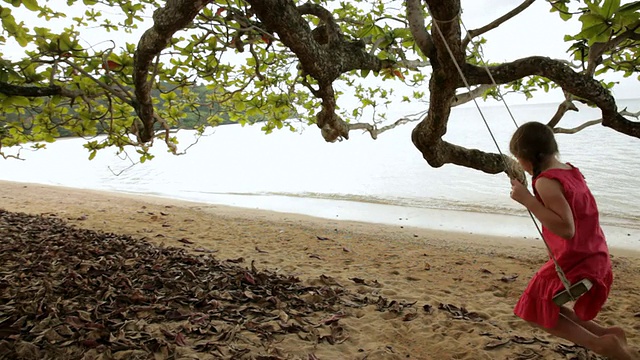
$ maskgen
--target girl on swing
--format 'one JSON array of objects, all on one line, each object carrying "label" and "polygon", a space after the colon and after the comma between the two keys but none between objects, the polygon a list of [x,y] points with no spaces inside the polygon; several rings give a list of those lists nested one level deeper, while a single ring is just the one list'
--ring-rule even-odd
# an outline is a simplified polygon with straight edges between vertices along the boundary
[{"label": "girl on swing", "polygon": [[593,321],[607,299],[613,279],[611,262],[604,234],[600,226],[597,205],[580,171],[571,164],[561,162],[557,159],[558,149],[552,129],[539,122],[530,122],[518,127],[510,142],[510,151],[517,159],[525,171],[533,176],[532,184],[535,196],[517,180],[511,179],[511,198],[523,205],[542,223],[544,238],[570,283],[588,278],[594,286],[577,300],[573,308],[556,305],[551,299],[564,288],[551,259],[543,265],[531,280],[514,309],[515,315],[553,335],[558,336],[609,358],[624,360],[636,360],[640,358],[628,348],[624,330],[618,327],[604,327]]}]

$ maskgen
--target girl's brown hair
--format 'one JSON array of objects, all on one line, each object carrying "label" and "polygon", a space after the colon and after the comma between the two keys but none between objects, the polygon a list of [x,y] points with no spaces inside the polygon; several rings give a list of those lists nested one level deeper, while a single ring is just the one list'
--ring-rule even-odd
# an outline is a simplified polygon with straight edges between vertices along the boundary
[{"label": "girl's brown hair", "polygon": [[558,146],[552,129],[547,125],[537,122],[529,122],[520,126],[513,135],[510,142],[510,152],[518,158],[529,161],[532,165],[533,175],[534,179],[540,174],[541,168],[544,164],[551,156],[555,156],[558,152]]}]

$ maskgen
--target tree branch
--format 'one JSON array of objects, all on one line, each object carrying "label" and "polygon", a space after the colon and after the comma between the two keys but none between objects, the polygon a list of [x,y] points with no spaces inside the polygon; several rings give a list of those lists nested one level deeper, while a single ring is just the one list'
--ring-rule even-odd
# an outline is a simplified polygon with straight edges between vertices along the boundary
[{"label": "tree branch", "polygon": [[594,120],[588,121],[579,126],[572,128],[563,128],[557,127],[553,128],[554,133],[563,134],[573,134],[578,132],[588,127],[602,123],[602,119],[598,119]]},{"label": "tree branch", "polygon": [[601,58],[604,53],[616,47],[626,40],[629,39],[640,38],[640,34],[636,34],[635,32],[640,26],[640,21],[628,26],[628,30],[604,43],[595,43],[589,48],[588,61],[588,65],[585,73],[590,76],[594,75],[596,68],[601,62]]},{"label": "tree branch", "polygon": [[298,6],[298,10],[301,15],[309,14],[318,17],[324,23],[326,27],[325,31],[328,39],[327,43],[332,44],[339,42],[343,36],[342,37],[342,32],[339,26],[336,22],[331,12],[319,5],[308,2],[300,6]]},{"label": "tree branch", "polygon": [[0,93],[9,96],[38,97],[46,97],[58,95],[65,97],[74,98],[82,95],[82,91],[71,91],[57,85],[51,85],[42,87],[13,85],[5,82],[0,82]]},{"label": "tree branch", "polygon": [[[392,65],[391,61],[379,59],[365,50],[365,45],[363,41],[353,41],[345,37],[329,11],[318,5],[309,3],[299,6],[290,0],[247,0],[256,15],[270,33],[277,33],[279,38],[285,46],[295,53],[299,61],[303,76],[310,76],[318,82],[318,90],[313,89],[305,80],[301,82],[310,89],[314,96],[322,99],[322,109],[316,116],[317,125],[321,130],[322,135],[326,141],[331,142],[344,138],[348,139],[349,125],[335,113],[336,107],[335,93],[332,84],[342,74],[352,70],[359,69],[377,71]],[[315,29],[311,30],[310,25],[302,14],[310,14],[318,17],[321,21]]]},{"label": "tree branch", "polygon": [[476,29],[468,30],[465,38],[462,42],[462,47],[465,48],[472,39],[489,31],[496,28],[505,22],[514,17],[523,11],[536,1],[534,0],[527,0],[520,5],[492,22],[480,28]]},{"label": "tree branch", "polygon": [[[545,57],[533,56],[496,66],[488,67],[497,84],[504,84],[527,76],[536,75],[542,76],[555,82],[566,92],[578,97],[585,99],[599,107],[602,112],[602,124],[624,134],[635,137],[640,138],[640,123],[632,121],[619,114],[615,100],[611,93],[596,80],[587,75],[578,73],[562,62]],[[491,80],[484,68],[469,64],[465,64],[464,71],[466,77],[471,84],[492,84]]]},{"label": "tree branch", "polygon": [[[597,119],[588,121],[574,128],[553,128],[554,132],[556,133],[569,134],[573,134],[585,129],[585,128],[602,123],[602,119]],[[640,117],[640,111],[633,113],[624,110],[620,112],[619,111],[619,115],[624,116],[631,116],[636,118]]]},{"label": "tree branch", "polygon": [[451,106],[453,107],[461,105],[466,103],[482,95],[486,91],[493,88],[495,86],[488,84],[483,84],[468,92],[456,95],[454,100]]},{"label": "tree branch", "polygon": [[564,95],[567,97],[558,107],[557,111],[551,119],[547,124],[550,128],[555,128],[556,126],[563,117],[567,111],[571,110],[572,111],[579,111],[577,107],[573,103],[570,99],[570,94]]},{"label": "tree branch", "polygon": [[[116,89],[112,88],[104,82],[94,77],[89,73],[85,70],[76,64],[69,61],[64,62],[75,70],[94,82],[95,83],[108,93],[110,93],[117,97],[126,104],[133,105],[133,99],[127,97],[128,93],[120,91]],[[123,87],[118,83],[119,88]],[[113,81],[117,81],[115,79],[111,78]]]},{"label": "tree branch", "polygon": [[154,111],[151,96],[152,81],[148,77],[154,59],[163,49],[167,47],[174,33],[186,27],[209,1],[205,0],[167,0],[164,7],[158,8],[153,15],[154,25],[145,32],[140,39],[134,55],[134,67],[133,74],[136,100],[134,107],[144,126],[140,134],[140,140],[145,143],[153,139]]},{"label": "tree branch", "polygon": [[395,127],[403,125],[412,122],[420,121],[420,118],[414,118],[404,117],[397,120],[393,123],[379,128],[375,125],[367,123],[360,123],[348,124],[349,130],[355,130],[362,129],[368,131],[373,139],[376,140],[380,134],[395,128]]},{"label": "tree branch", "polygon": [[435,54],[435,49],[432,38],[426,29],[424,20],[422,0],[407,0],[406,2],[407,18],[409,23],[409,27],[416,44],[424,55],[433,61]]}]

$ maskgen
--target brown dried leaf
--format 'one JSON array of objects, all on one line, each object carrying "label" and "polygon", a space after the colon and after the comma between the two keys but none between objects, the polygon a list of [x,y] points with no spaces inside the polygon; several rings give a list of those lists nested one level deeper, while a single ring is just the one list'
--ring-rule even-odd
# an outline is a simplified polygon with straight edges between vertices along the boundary
[{"label": "brown dried leaf", "polygon": [[405,321],[411,321],[417,318],[418,315],[417,312],[412,312],[405,314],[405,315],[402,320]]},{"label": "brown dried leaf", "polygon": [[175,343],[180,346],[188,346],[188,345],[184,336],[182,333],[177,333],[175,337]]},{"label": "brown dried leaf", "polygon": [[507,340],[499,340],[490,342],[486,344],[484,348],[489,350],[498,348],[507,344],[512,340],[509,339],[505,339]]}]

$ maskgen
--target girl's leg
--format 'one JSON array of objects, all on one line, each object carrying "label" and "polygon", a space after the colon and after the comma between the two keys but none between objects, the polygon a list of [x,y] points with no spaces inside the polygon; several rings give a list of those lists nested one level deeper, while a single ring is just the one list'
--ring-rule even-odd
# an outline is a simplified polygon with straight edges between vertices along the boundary
[{"label": "girl's leg", "polygon": [[561,314],[559,317],[556,327],[544,330],[551,334],[562,338],[572,342],[578,345],[583,346],[603,356],[618,360],[638,360],[638,357],[633,355],[617,336],[610,334],[606,334],[599,336],[595,334],[583,327],[572,321],[567,317]]},{"label": "girl's leg", "polygon": [[623,329],[619,327],[610,327],[606,328],[600,325],[594,321],[584,321],[579,318],[573,310],[564,306],[560,307],[561,314],[568,318],[568,319],[584,328],[590,332],[598,336],[609,334],[616,335],[626,346],[627,342],[625,333]]}]

